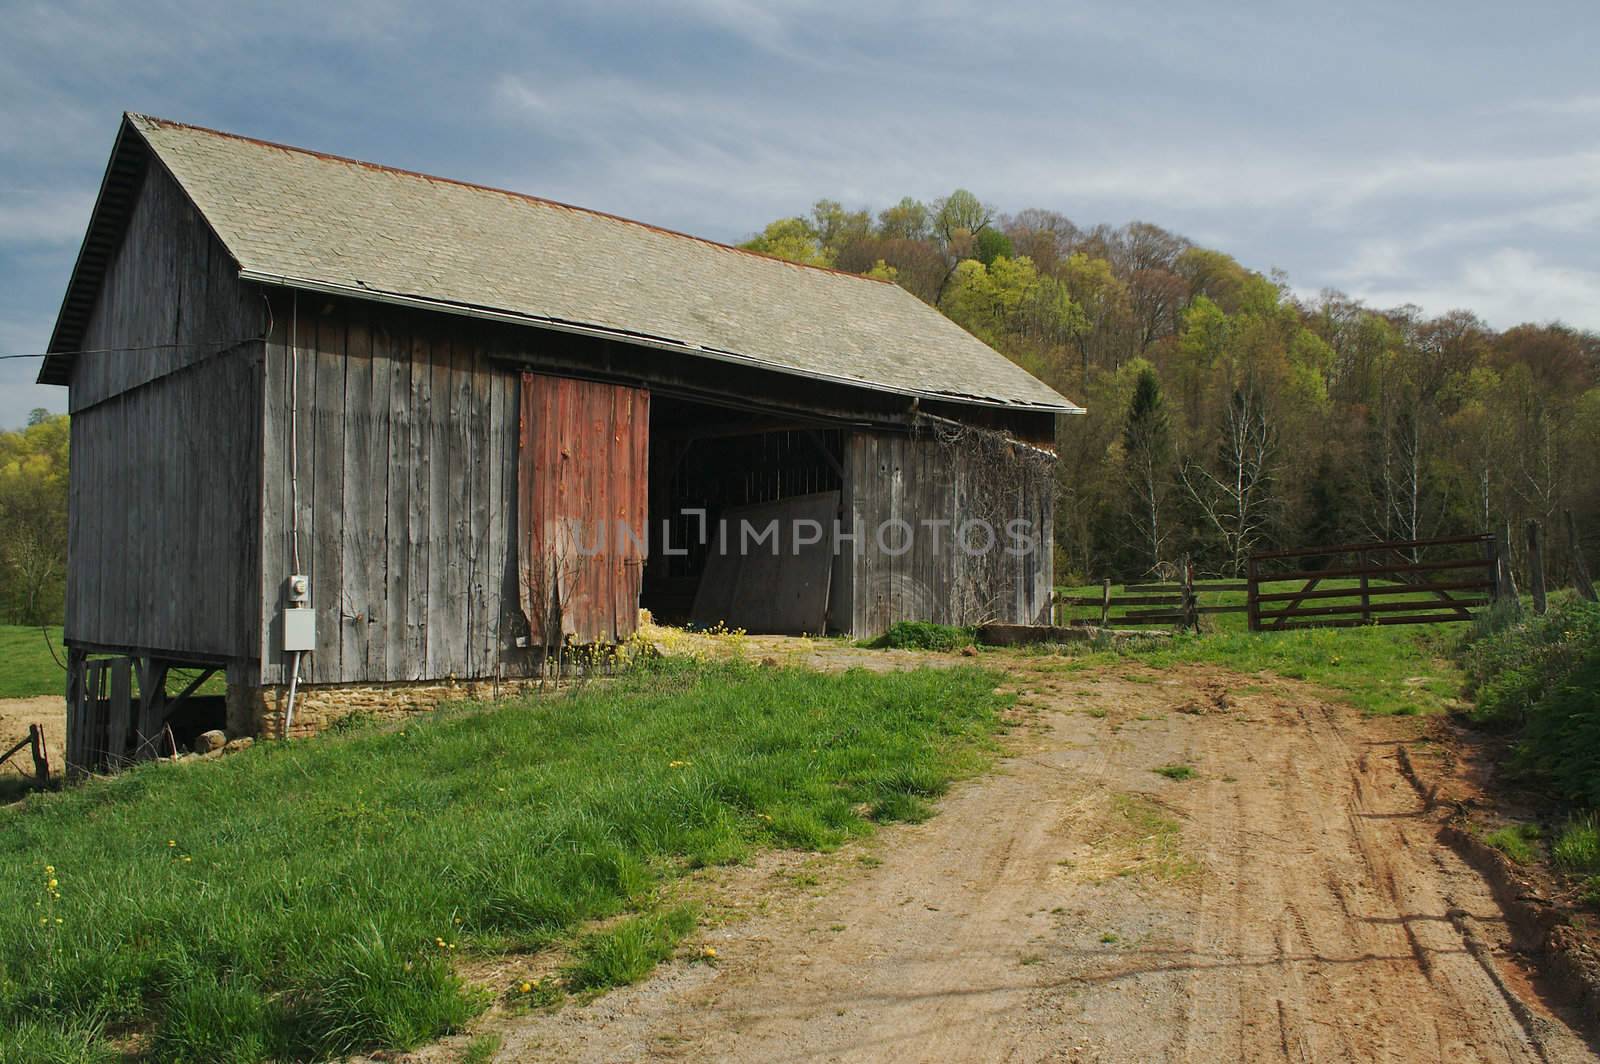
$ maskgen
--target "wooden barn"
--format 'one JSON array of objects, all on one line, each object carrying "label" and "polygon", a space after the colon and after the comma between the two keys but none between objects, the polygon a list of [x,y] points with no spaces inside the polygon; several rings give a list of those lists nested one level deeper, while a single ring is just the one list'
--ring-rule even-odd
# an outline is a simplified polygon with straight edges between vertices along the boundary
[{"label": "wooden barn", "polygon": [[39,379],[68,387],[72,420],[67,642],[71,650],[69,759],[82,767],[153,752],[184,708],[163,677],[177,667],[226,673],[229,732],[282,729],[287,685],[297,684],[310,728],[318,693],[418,690],[531,675],[550,646],[627,639],[644,607],[661,617],[766,631],[876,633],[898,619],[1035,622],[1048,610],[1056,419],[1074,405],[895,284],[787,262],[564,204],[130,114],[123,120]]}]

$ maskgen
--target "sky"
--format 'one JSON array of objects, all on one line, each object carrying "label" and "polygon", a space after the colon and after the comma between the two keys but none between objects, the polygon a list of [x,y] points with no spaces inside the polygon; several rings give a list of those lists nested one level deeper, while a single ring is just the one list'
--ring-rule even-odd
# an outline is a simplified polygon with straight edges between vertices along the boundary
[{"label": "sky", "polygon": [[[575,203],[730,242],[825,197],[877,209],[908,195],[928,200],[965,186],[1002,212],[1036,206],[1061,211],[1080,226],[1146,220],[1233,255],[1252,269],[1281,269],[1298,294],[1335,288],[1381,307],[1413,302],[1429,313],[1468,308],[1496,327],[1555,320],[1600,331],[1600,82],[1592,50],[1600,34],[1600,7],[1584,2],[1176,3],[762,2],[755,0],[458,5],[290,0],[267,7],[194,1],[0,3],[0,354],[35,354],[45,348],[122,113],[125,109]],[[22,424],[31,408],[65,409],[65,389],[34,385],[37,359],[0,360],[0,428]]]}]

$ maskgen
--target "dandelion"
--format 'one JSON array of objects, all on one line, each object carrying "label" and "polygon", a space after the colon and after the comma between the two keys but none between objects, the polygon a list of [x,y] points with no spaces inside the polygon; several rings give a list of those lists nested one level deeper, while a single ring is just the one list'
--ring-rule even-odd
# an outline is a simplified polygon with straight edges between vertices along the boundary
[{"label": "dandelion", "polygon": [[184,863],[192,863],[192,857],[186,854],[181,857],[181,861]]},{"label": "dandelion", "polygon": [[519,985],[519,992],[523,994],[527,994],[531,992],[533,988],[532,983],[525,981]]},{"label": "dandelion", "polygon": [[669,768],[680,768],[688,766],[690,762],[686,760],[674,760],[669,762]]},{"label": "dandelion", "polygon": [[169,839],[166,845],[170,848],[175,847],[176,843],[174,839]]}]

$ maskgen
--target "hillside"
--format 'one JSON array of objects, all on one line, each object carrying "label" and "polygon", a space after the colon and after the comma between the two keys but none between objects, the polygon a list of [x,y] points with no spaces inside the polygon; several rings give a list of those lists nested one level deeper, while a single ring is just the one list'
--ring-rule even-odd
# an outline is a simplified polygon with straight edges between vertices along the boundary
[{"label": "hillside", "polygon": [[1282,278],[1248,270],[1229,256],[1147,223],[1081,228],[1060,213],[1035,208],[1003,215],[963,189],[928,204],[908,198],[876,213],[821,199],[807,215],[775,220],[744,246],[778,256],[893,279],[1088,409],[1062,424],[1057,577],[1144,574],[1192,553],[1204,571],[1233,574],[1253,547],[1423,537],[1496,530],[1538,519],[1556,540],[1553,579],[1564,580],[1571,555],[1562,533],[1571,509],[1592,559],[1600,542],[1600,337],[1558,324],[1526,324],[1497,333],[1466,308],[1429,318],[1416,307],[1371,308],[1334,291],[1303,302]]}]

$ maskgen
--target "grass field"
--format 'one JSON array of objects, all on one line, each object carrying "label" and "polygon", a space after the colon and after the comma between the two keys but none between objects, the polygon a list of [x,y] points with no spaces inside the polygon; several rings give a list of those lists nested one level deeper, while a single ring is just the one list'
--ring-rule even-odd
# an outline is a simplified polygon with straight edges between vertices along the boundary
[{"label": "grass field", "polygon": [[[17,698],[62,694],[65,686],[64,672],[52,657],[43,632],[37,627],[0,625],[0,698]],[[62,631],[58,626],[46,630],[57,655],[65,661],[65,652],[62,646]]]},{"label": "grass field", "polygon": [[[7,814],[0,835],[0,1060],[93,1060],[132,1049],[155,1059],[221,1061],[324,1058],[364,1048],[413,1046],[458,1028],[501,989],[464,986],[451,959],[466,954],[570,945],[569,987],[592,988],[640,978],[692,927],[694,917],[663,899],[663,886],[688,867],[739,860],[761,846],[829,848],[883,820],[920,818],[952,779],[982,768],[1003,703],[993,672],[968,667],[883,675],[666,663],[646,673],[546,700],[452,710],[387,731],[358,729],[295,743],[264,743],[219,761],[139,766],[111,780],[34,798]],[[585,935],[588,920],[635,913]]]},{"label": "grass field", "polygon": [[[1250,633],[1244,613],[1202,615],[1200,635],[1184,634],[1115,652],[1101,651],[1085,657],[1085,664],[1097,657],[1131,656],[1156,667],[1193,662],[1218,664],[1244,672],[1265,671],[1318,684],[1341,694],[1346,701],[1376,715],[1440,712],[1460,697],[1464,676],[1450,654],[1469,625],[1452,623],[1304,629]],[[1242,591],[1201,595],[1200,604],[1242,604],[1246,598]],[[1330,589],[1356,586],[1356,580],[1328,580],[1322,585]],[[1303,582],[1262,585],[1270,591],[1296,590]],[[1099,594],[1099,588],[1062,588],[1068,594]],[[1073,616],[1088,616],[1091,611],[1075,610]],[[1391,596],[1392,600],[1405,601],[1413,596]]]}]

